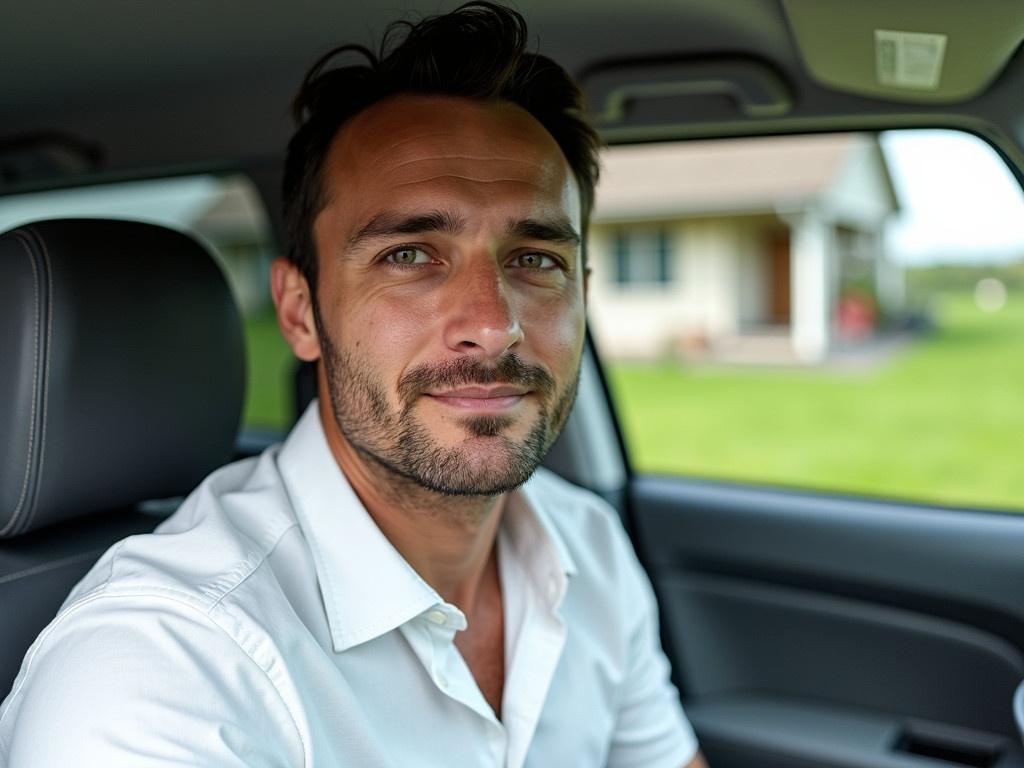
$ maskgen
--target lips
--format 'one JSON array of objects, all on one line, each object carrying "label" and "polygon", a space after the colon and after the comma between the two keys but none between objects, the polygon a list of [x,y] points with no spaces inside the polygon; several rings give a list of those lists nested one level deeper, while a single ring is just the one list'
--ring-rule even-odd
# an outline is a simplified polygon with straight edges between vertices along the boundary
[{"label": "lips", "polygon": [[517,396],[522,396],[528,391],[524,388],[511,385],[471,385],[448,390],[427,393],[433,397],[439,397],[472,398],[487,399]]},{"label": "lips", "polygon": [[473,385],[447,390],[424,393],[431,399],[444,405],[465,410],[486,411],[506,411],[518,405],[529,392],[526,388],[510,385]]},{"label": "lips", "polygon": [[445,362],[420,364],[406,372],[398,382],[398,395],[405,407],[410,409],[417,401],[462,402],[472,406],[474,400],[478,407],[490,401],[498,402],[502,398],[547,397],[554,391],[555,383],[552,377],[542,366],[525,362],[511,351],[493,363],[482,360],[470,355],[464,355]]}]

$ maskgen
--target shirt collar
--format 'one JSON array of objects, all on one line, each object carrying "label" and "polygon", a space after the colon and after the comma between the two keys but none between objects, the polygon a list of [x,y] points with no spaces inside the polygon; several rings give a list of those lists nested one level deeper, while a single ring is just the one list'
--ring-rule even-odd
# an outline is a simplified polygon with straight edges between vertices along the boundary
[{"label": "shirt collar", "polygon": [[552,556],[567,577],[577,574],[577,567],[565,542],[554,520],[559,512],[554,495],[546,488],[552,481],[549,470],[538,469],[526,484],[513,494],[509,501],[502,523],[520,554],[528,563],[537,559],[539,553],[545,550]]},{"label": "shirt collar", "polygon": [[441,602],[441,598],[414,570],[381,532],[349,484],[333,456],[324,433],[315,399],[289,435],[278,456],[278,465],[298,520],[311,550],[335,651],[339,653],[390,631]]},{"label": "shirt collar", "polygon": [[[389,632],[444,601],[436,591],[422,579],[382,533],[352,489],[329,448],[315,399],[288,436],[278,456],[278,465],[297,518],[310,547],[335,651],[339,653]],[[536,563],[554,560],[566,577],[576,573],[576,566],[563,539],[551,518],[551,495],[544,492],[545,472],[541,470],[511,498],[502,523],[527,571],[533,577],[540,577]]]}]

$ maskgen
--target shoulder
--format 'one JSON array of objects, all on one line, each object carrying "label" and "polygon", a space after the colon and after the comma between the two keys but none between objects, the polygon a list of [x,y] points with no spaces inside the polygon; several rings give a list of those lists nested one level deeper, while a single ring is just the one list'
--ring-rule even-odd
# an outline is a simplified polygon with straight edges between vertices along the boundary
[{"label": "shoulder", "polygon": [[[239,744],[249,756],[275,756],[258,764],[302,764],[302,742],[295,712],[259,664],[212,617],[176,597],[153,594],[125,596],[94,594],[73,602],[47,627],[30,649],[11,693],[0,709],[0,763],[13,766],[85,764],[172,764],[182,760],[196,764],[243,765]],[[60,738],[52,739],[54,723],[60,724]]]},{"label": "shoulder", "polygon": [[607,502],[594,492],[575,485],[548,469],[539,468],[523,487],[523,491],[530,503],[541,512],[545,513],[562,528],[577,526],[611,526],[621,531],[617,511]]},{"label": "shoulder", "polygon": [[200,611],[208,611],[258,569],[283,536],[297,525],[275,465],[276,449],[270,449],[260,456],[228,465],[211,474],[192,492],[179,509],[150,534],[128,537],[109,549],[71,593],[62,612],[83,600],[99,596],[112,597],[160,596],[181,601]]},{"label": "shoulder", "polygon": [[[8,749],[12,756],[56,716],[62,722],[81,723],[81,744],[95,748],[96,763],[121,738],[108,732],[111,722],[136,723],[124,731],[134,738],[149,734],[162,748],[175,741],[175,727],[199,734],[218,722],[223,725],[200,740],[212,745],[235,727],[287,735],[288,743],[297,738],[293,714],[282,693],[283,685],[269,673],[263,636],[273,622],[262,619],[285,611],[270,569],[261,567],[280,540],[297,528],[280,481],[276,481],[273,449],[260,457],[225,466],[208,477],[154,533],[126,538],[106,552],[72,592],[58,614],[30,648],[11,693],[0,711],[0,759]],[[153,731],[160,719],[168,720],[166,733]],[[259,710],[252,708],[253,699],[265,702]],[[246,720],[259,711],[258,724]],[[53,712],[55,705],[68,716]]]},{"label": "shoulder", "polygon": [[267,665],[255,651],[268,645],[265,637],[281,623],[276,617],[289,615],[286,597],[269,562],[270,553],[289,535],[301,535],[275,466],[275,453],[273,449],[256,458],[228,465],[207,477],[171,516],[152,533],[128,537],[109,549],[70,593],[57,615],[29,650],[16,686],[39,673],[43,660],[58,660],[73,646],[93,649],[99,662],[109,659],[94,638],[109,634],[99,627],[116,627],[118,643],[149,642],[159,638],[192,647],[199,656],[210,658],[227,647]]},{"label": "shoulder", "polygon": [[593,582],[599,589],[619,591],[634,589],[640,567],[618,511],[610,504],[594,492],[575,486],[549,470],[540,469],[523,489],[528,500],[559,546],[566,550],[584,582]]}]

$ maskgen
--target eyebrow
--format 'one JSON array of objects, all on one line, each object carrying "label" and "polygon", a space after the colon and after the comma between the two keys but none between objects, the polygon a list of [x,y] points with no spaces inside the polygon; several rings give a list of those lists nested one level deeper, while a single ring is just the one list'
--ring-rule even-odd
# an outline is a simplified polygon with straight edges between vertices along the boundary
[{"label": "eyebrow", "polygon": [[[441,232],[454,235],[461,233],[465,227],[465,219],[448,211],[436,210],[414,214],[405,214],[394,211],[385,211],[375,215],[348,240],[350,248],[372,239],[430,232]],[[529,239],[580,246],[581,238],[566,218],[558,217],[548,221],[531,218],[509,220],[506,226],[506,234]]]},{"label": "eyebrow", "polygon": [[349,247],[355,246],[366,240],[397,235],[431,232],[442,232],[450,234],[458,234],[464,229],[465,223],[463,219],[447,211],[440,210],[410,215],[392,211],[385,211],[376,215],[349,239]]},{"label": "eyebrow", "polygon": [[510,220],[506,229],[508,234],[525,238],[577,246],[581,245],[581,237],[573,228],[567,219],[559,217],[553,220],[545,221],[530,218],[518,220]]}]

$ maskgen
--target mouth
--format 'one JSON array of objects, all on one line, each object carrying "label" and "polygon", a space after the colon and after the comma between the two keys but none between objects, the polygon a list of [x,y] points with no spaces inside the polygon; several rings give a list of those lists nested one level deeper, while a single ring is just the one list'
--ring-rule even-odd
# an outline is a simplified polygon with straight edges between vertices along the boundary
[{"label": "mouth", "polygon": [[474,385],[441,391],[423,393],[428,397],[441,405],[467,412],[496,413],[506,412],[518,406],[530,392],[526,388],[509,385]]}]

